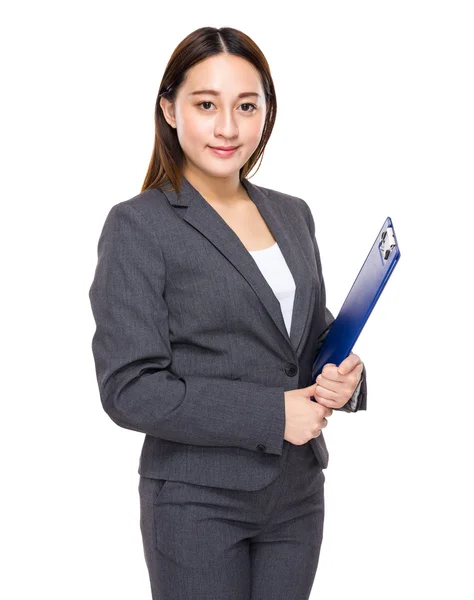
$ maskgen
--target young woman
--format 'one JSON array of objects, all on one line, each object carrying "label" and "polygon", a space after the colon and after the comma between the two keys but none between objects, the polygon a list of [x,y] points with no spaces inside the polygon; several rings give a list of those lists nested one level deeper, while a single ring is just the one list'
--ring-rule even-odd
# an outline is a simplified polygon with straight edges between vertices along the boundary
[{"label": "young woman", "polygon": [[329,459],[322,431],[334,409],[366,409],[366,373],[360,358],[352,353],[339,365],[326,365],[316,384],[311,384],[311,369],[317,349],[334,318],[328,309],[314,222],[308,204],[301,198],[252,184],[246,177],[262,155],[276,119],[276,97],[268,63],[251,38],[236,29],[203,27],[190,34],[178,45],[166,68],[156,104],[154,150],[141,194],[113,206],[108,213],[98,244],[98,262],[89,296],[97,327],[92,344],[101,399],[104,409],[119,426],[146,434],[140,461],[141,532],[154,600],[303,600],[309,598],[317,567],[323,533],[325,469]]}]

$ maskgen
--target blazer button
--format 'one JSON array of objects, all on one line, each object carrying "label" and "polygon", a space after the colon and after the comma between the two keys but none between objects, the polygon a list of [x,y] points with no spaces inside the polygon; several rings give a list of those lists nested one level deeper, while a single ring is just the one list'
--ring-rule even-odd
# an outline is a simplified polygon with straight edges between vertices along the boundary
[{"label": "blazer button", "polygon": [[292,363],[288,363],[285,368],[285,371],[287,375],[291,376],[295,376],[298,370],[296,365]]},{"label": "blazer button", "polygon": [[266,450],[266,446],[261,444],[260,443],[257,447],[258,450],[260,451],[264,451]]}]

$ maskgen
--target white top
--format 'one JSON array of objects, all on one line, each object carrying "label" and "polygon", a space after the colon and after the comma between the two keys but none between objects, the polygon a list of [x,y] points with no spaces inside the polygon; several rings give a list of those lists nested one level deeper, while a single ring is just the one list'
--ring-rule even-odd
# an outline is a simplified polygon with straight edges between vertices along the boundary
[{"label": "white top", "polygon": [[280,303],[282,313],[287,330],[289,335],[291,324],[292,315],[296,286],[292,274],[288,267],[286,262],[276,241],[273,245],[268,248],[260,250],[248,251],[254,259]]},{"label": "white top", "polygon": [[[292,275],[276,241],[271,247],[260,250],[248,251],[254,259],[279,301],[287,330],[289,335],[291,325],[292,315],[296,286]],[[355,407],[362,383],[362,378],[350,399],[350,405]]]}]

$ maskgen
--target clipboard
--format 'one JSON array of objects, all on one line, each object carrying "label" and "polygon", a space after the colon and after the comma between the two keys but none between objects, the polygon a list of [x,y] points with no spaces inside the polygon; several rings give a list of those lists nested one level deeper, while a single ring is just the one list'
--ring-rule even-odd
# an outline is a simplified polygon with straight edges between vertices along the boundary
[{"label": "clipboard", "polygon": [[330,363],[338,365],[349,355],[401,256],[391,217],[387,217],[344,302],[335,320],[327,327],[329,331],[317,353],[312,368],[312,384],[321,372],[325,364]]}]

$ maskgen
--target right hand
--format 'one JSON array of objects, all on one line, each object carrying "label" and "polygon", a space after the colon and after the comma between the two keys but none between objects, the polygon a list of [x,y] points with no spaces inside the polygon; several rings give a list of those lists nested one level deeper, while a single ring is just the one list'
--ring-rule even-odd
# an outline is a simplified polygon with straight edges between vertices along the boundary
[{"label": "right hand", "polygon": [[284,439],[295,445],[303,445],[311,439],[319,436],[322,428],[326,427],[328,422],[326,417],[332,416],[333,410],[311,400],[310,397],[314,395],[317,383],[307,387],[284,392],[285,410],[285,416],[286,422],[285,426]]}]

